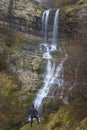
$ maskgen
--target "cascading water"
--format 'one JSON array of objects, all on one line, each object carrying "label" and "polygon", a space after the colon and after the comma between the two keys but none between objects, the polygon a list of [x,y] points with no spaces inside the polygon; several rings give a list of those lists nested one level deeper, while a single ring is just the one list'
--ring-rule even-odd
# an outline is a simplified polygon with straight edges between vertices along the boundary
[{"label": "cascading water", "polygon": [[54,23],[53,32],[52,43],[53,45],[57,45],[57,40],[58,28],[58,18],[59,14],[59,10],[58,8],[55,14]]},{"label": "cascading water", "polygon": [[[44,48],[43,47],[45,48],[45,52],[44,52],[42,57],[47,60],[46,69],[46,75],[45,75],[42,88],[39,90],[34,101],[33,100],[34,105],[37,110],[40,110],[42,103],[44,98],[47,97],[48,94],[51,88],[54,84],[55,84],[56,80],[59,87],[63,86],[63,79],[61,78],[63,74],[63,64],[66,60],[67,59],[67,55],[66,55],[61,59],[60,63],[57,63],[57,61],[53,59],[53,58],[51,54],[51,52],[53,52],[57,50],[57,37],[58,21],[59,9],[58,9],[55,14],[54,25],[53,31],[53,35],[52,44],[48,44],[47,41],[47,29],[49,17],[49,14],[50,10],[48,10],[43,13],[42,20],[42,26],[43,28],[41,29],[45,28],[44,33],[45,31],[45,36],[44,34],[45,39],[45,43],[41,44],[40,45],[40,49]],[[64,97],[63,96],[63,91],[61,90],[60,98]]]},{"label": "cascading water", "polygon": [[47,33],[48,23],[50,10],[46,10],[43,14],[42,19],[42,31],[44,38],[44,43],[47,43]]},{"label": "cascading water", "polygon": [[62,86],[61,78],[63,66],[63,64],[67,58],[67,54],[61,61],[57,66],[54,61],[52,64],[52,59],[50,59],[46,57],[45,58],[47,59],[46,74],[45,78],[44,79],[44,83],[42,87],[38,92],[36,97],[34,101],[35,108],[39,110],[41,106],[43,100],[47,95],[48,94],[50,89],[53,85],[53,83],[54,85],[57,78],[58,82],[58,85],[59,87]]}]

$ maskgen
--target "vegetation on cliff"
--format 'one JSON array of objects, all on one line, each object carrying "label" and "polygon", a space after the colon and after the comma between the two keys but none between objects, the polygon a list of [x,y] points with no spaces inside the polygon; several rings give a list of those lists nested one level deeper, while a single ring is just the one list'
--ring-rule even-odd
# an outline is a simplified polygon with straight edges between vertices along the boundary
[{"label": "vegetation on cliff", "polygon": [[[61,7],[69,5],[79,4],[83,4],[83,3],[87,2],[86,0],[42,0],[41,2],[46,4],[54,8],[55,7]],[[39,0],[35,0],[37,1]]]},{"label": "vegetation on cliff", "polygon": [[[61,58],[63,54],[68,54],[68,59],[64,66],[64,81],[66,82],[64,92],[64,96],[68,96],[68,101],[69,99],[70,104],[64,106],[63,101],[62,103],[56,94],[54,99],[48,97],[44,99],[43,110],[43,116],[39,125],[35,121],[32,128],[35,130],[72,130],[86,130],[87,120],[87,103],[86,105],[87,99],[87,59],[87,38],[86,21],[85,23],[86,17],[86,6],[87,8],[86,0],[78,0],[77,5],[65,7],[62,10],[61,8],[59,33],[62,35],[62,40],[58,41],[61,43],[61,47],[64,52],[52,54],[57,58]],[[30,39],[19,33],[10,29],[4,28],[0,28],[0,126],[1,130],[27,130],[31,129],[29,123],[21,128],[20,128],[23,124],[27,123],[27,119],[28,117],[27,113],[33,99],[38,89],[41,87],[42,83],[43,77],[39,77],[44,71],[44,67],[46,62],[40,56],[40,54],[36,56],[34,53],[38,46],[38,40]],[[70,1],[59,1],[60,3],[64,2],[68,3]],[[67,91],[69,87],[71,87],[68,92]],[[18,6],[18,10],[19,8],[21,6]],[[41,80],[38,78],[42,78]],[[33,48],[32,46],[33,43]],[[32,81],[33,78],[33,83]]]},{"label": "vegetation on cliff", "polygon": [[[44,116],[41,121],[40,125],[37,125],[36,122],[34,122],[33,127],[34,130],[42,130],[40,129],[47,130],[68,130],[66,129],[73,130],[82,130],[82,129],[86,130],[87,116],[87,111],[86,113],[87,106],[86,101],[87,103],[87,83],[86,79],[87,75],[87,61],[86,63],[87,54],[86,49],[87,51],[87,40],[84,26],[86,25],[85,23],[83,24],[82,20],[87,18],[86,16],[86,8],[87,6],[86,1],[78,1],[77,5],[65,7],[64,6],[63,11],[61,8],[59,32],[59,34],[62,34],[61,41],[60,39],[61,46],[64,52],[68,54],[69,57],[66,63],[65,64],[64,71],[64,75],[65,81],[69,82],[69,86],[67,85],[65,86],[64,93],[65,91],[64,95],[67,95],[69,99],[70,102],[71,103],[63,107],[61,103],[61,109],[60,107],[59,100],[55,98],[55,100],[53,101],[48,97],[46,100],[45,98],[44,107],[43,105],[44,112]],[[21,128],[21,130],[27,130],[31,129],[28,124]],[[66,90],[70,85],[72,90],[69,90],[68,92],[68,96],[66,92]],[[56,54],[52,54],[57,58],[60,54],[61,57],[61,54],[54,53]],[[74,20],[77,20],[76,23],[77,21],[76,25]],[[55,104],[55,107],[53,107],[53,104]],[[76,15],[76,19],[74,19],[75,17]],[[62,32],[60,32],[60,30],[62,30]],[[79,22],[79,27],[78,25]],[[62,26],[62,29],[60,29],[61,28]],[[71,32],[71,36],[70,34]]]},{"label": "vegetation on cliff", "polygon": [[[27,56],[27,52],[26,48],[29,49],[29,47],[26,47],[28,43],[31,44],[35,43],[34,44],[36,50],[37,42],[39,41],[35,40],[32,40],[19,33],[14,31],[10,29],[4,28],[0,28],[0,126],[1,130],[12,129],[10,130],[14,129],[17,130],[21,126],[23,122],[27,121],[28,117],[28,111],[30,104],[31,106],[32,101],[35,96],[36,91],[41,87],[42,83],[42,81],[39,81],[39,74],[40,76],[43,72],[45,61],[42,61],[42,60],[39,56],[35,57],[34,55],[28,54]],[[25,72],[28,68],[29,74],[25,75],[26,74]],[[28,82],[26,84],[23,82],[24,80]],[[27,67],[30,65],[32,67]],[[24,50],[25,52],[25,53],[23,52]],[[21,72],[19,71],[20,69],[21,71]],[[38,81],[38,82],[36,81],[37,79]],[[25,44],[23,43],[26,42]],[[15,69],[16,66],[16,71]],[[33,77],[33,82],[32,80]],[[25,62],[24,60],[25,58]],[[12,65],[12,69],[11,67]]]},{"label": "vegetation on cliff", "polygon": [[[67,41],[67,44],[63,42],[62,44],[64,51],[65,49],[69,56],[69,58],[66,64],[65,65],[65,70],[64,68],[65,74],[65,80],[68,82],[70,82],[70,85],[73,89],[70,91],[68,91],[68,95],[70,103],[69,105],[63,106],[58,99],[56,95],[54,99],[48,97],[48,98],[45,99],[43,107],[43,113],[44,117],[42,117],[40,124],[38,126],[36,122],[33,123],[33,129],[36,130],[42,130],[40,129],[47,130],[64,130],[68,129],[73,130],[82,130],[82,129],[86,130],[87,117],[87,113],[86,108],[87,110],[87,103],[86,105],[87,99],[87,84],[86,80],[87,74],[87,67],[86,56],[87,58],[86,51],[87,47],[84,41],[82,42],[79,41],[78,43],[74,41],[76,43],[72,43],[69,41]],[[28,124],[21,128],[20,130],[27,130],[31,129],[28,122]],[[66,94],[66,88],[70,86],[66,85],[65,88],[65,96]],[[78,70],[77,69],[77,62],[79,63]]]},{"label": "vegetation on cliff", "polygon": [[[74,100],[73,102],[66,106],[62,107],[57,111],[59,112],[52,113],[48,116],[49,115],[45,115],[42,119],[40,125],[37,125],[36,122],[34,122],[33,127],[34,130],[42,130],[40,129],[47,130],[64,130],[68,129],[73,130],[82,130],[82,129],[86,130],[87,118],[87,113],[86,108],[87,110],[87,103],[86,105],[87,99],[87,98],[85,99],[80,96],[79,98]],[[26,125],[19,130],[29,130],[31,129],[29,125],[30,124]],[[87,91],[86,92],[87,94]]]}]

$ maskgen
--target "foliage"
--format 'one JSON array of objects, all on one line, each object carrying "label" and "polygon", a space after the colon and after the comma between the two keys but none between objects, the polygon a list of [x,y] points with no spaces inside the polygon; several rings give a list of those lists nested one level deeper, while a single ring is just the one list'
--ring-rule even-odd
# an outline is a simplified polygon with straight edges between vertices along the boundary
[{"label": "foliage", "polygon": [[79,125],[78,123],[78,128],[77,126],[76,130],[82,130],[82,129],[86,130],[87,128],[86,124],[87,126],[87,117],[80,121]]},{"label": "foliage", "polygon": [[77,2],[77,0],[53,0],[57,6],[63,6],[73,4]]},{"label": "foliage", "polygon": [[81,5],[85,3],[86,2],[87,2],[86,0],[78,0],[77,4]]},{"label": "foliage", "polygon": [[[8,128],[11,129],[20,125],[23,120],[26,120],[27,116],[28,116],[27,113],[30,102],[31,104],[32,96],[26,95],[26,99],[25,96],[25,95],[20,93],[20,85],[16,78],[15,77],[5,72],[0,72],[0,126],[2,129],[3,130]],[[25,97],[25,101],[24,99]],[[4,127],[3,125],[4,123]]]},{"label": "foliage", "polygon": [[3,36],[3,41],[5,42],[5,46],[6,44],[9,48],[10,47],[15,43],[17,42],[17,37],[15,32],[10,29],[10,30],[6,28],[7,29],[3,28],[0,28],[0,32]]},{"label": "foliage", "polygon": [[62,105],[63,107],[63,105],[62,101],[57,98],[59,97],[48,97],[44,99],[43,104],[43,116],[45,114],[46,115],[50,115],[48,114],[53,113],[56,112]]},{"label": "foliage", "polygon": [[[9,55],[12,54],[13,54],[18,50],[23,47],[23,45],[21,41],[24,40],[32,42],[31,40],[25,37],[25,36],[14,31],[6,28],[0,28],[0,62],[0,126],[1,130],[5,130],[7,129],[14,130],[18,130],[20,125],[22,124],[22,122],[27,120],[28,116],[28,111],[29,107],[31,104],[34,95],[29,95],[29,93],[26,93],[22,91],[21,84],[16,77],[8,72],[9,60]],[[40,86],[40,84],[38,82],[37,88],[41,87]]]},{"label": "foliage", "polygon": [[54,122],[54,123],[51,128],[51,130],[55,130],[55,128],[60,128],[62,125],[62,123],[58,121]]}]

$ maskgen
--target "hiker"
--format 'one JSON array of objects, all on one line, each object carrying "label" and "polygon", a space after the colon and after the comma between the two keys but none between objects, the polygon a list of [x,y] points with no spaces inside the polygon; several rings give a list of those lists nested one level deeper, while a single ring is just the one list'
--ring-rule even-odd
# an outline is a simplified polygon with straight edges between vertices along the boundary
[{"label": "hiker", "polygon": [[30,124],[31,128],[32,127],[33,119],[34,118],[38,119],[37,120],[38,125],[39,124],[38,113],[38,112],[34,107],[34,106],[33,104],[31,109],[30,109],[28,114],[29,114],[31,119]]}]

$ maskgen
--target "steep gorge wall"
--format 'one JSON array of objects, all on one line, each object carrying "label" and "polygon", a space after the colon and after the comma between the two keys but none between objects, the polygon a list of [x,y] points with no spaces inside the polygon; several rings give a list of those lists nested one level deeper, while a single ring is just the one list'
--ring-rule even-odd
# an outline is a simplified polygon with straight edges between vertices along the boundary
[{"label": "steep gorge wall", "polygon": [[[66,64],[65,71],[65,78],[70,80],[75,79],[75,69],[77,68],[78,64],[81,65],[82,71],[84,68],[84,72],[86,70],[86,66],[87,62],[82,65],[82,63],[85,62],[86,56],[86,51],[87,33],[87,28],[86,30],[87,24],[87,3],[84,4],[65,7],[60,9],[59,22],[59,39],[62,40],[60,43],[63,49],[64,49],[64,53],[66,50],[69,56],[69,60]],[[41,31],[41,16],[43,12],[46,8],[40,4],[36,2],[26,0],[26,1],[21,0],[17,1],[15,1],[11,0],[6,3],[5,1],[3,4],[6,5],[4,4],[9,5],[5,7],[5,9],[2,8],[2,13],[3,11],[4,15],[1,14],[3,17],[2,21],[3,25],[9,25],[10,27],[26,33],[37,35],[39,35],[41,34],[40,29]],[[83,76],[82,80],[85,80],[84,73],[79,70],[79,80],[81,80],[82,74]],[[53,15],[50,15],[50,27],[53,22],[55,9],[54,12],[52,10]],[[70,66],[69,62],[73,64]],[[4,10],[6,10],[5,12],[4,14]],[[6,17],[3,16],[5,15]],[[7,19],[7,23],[6,21]],[[81,60],[83,59],[83,61]],[[24,10],[25,9],[27,10]],[[84,60],[83,58],[84,57]]]},{"label": "steep gorge wall", "polygon": [[[64,67],[64,81],[66,81],[66,83],[70,83],[63,86],[64,90],[64,97],[70,95],[72,99],[76,97],[75,95],[74,97],[73,91],[79,90],[82,97],[84,95],[86,98],[86,94],[87,78],[86,80],[87,74],[87,42],[86,44],[87,32],[86,28],[87,26],[87,5],[85,4],[86,5],[74,6],[70,7],[61,9],[60,11],[59,22],[59,36],[61,40],[59,42],[61,45],[64,52],[68,54],[68,60],[65,62]],[[1,126],[2,130],[11,129],[15,126],[16,126],[18,121],[23,121],[23,119],[26,119],[26,115],[29,103],[28,101],[31,101],[31,98],[29,94],[34,94],[41,85],[41,83],[36,82],[36,84],[32,83],[29,82],[30,79],[38,79],[38,74],[34,72],[37,71],[41,71],[37,69],[42,65],[42,59],[38,57],[33,57],[29,55],[28,54],[28,47],[30,48],[31,43],[28,45],[24,43],[24,46],[19,51],[10,47],[9,48],[9,53],[10,71],[12,72],[11,68],[12,69],[16,71],[13,73],[17,73],[17,77],[18,79],[19,77],[22,82],[21,88],[18,92],[15,92],[15,87],[8,95],[14,94],[14,97],[12,95],[10,101],[11,99],[9,106],[8,105],[8,99],[6,105],[3,105],[3,112],[1,116],[5,123],[4,124],[2,119]],[[3,6],[1,6],[2,13],[0,13],[0,20],[1,26],[8,26],[17,30],[25,32],[25,33],[40,34],[40,32],[36,27],[36,17],[41,18],[42,13],[45,8],[44,7],[42,11],[42,6],[39,6],[41,5],[36,3],[34,4],[29,4],[25,2],[27,2],[31,3],[27,0],[21,0],[17,1],[15,0],[15,6],[10,6],[9,0],[7,1],[1,0],[5,3],[2,3]],[[57,90],[55,87],[55,91],[53,87],[53,93],[58,100]],[[68,89],[70,86],[72,90],[72,93],[70,92],[71,90]],[[9,108],[8,111],[11,112],[7,114],[7,108]],[[55,105],[56,104],[58,110],[58,105],[56,101]],[[33,76],[33,73],[29,70],[33,70],[34,74]],[[40,14],[36,12],[40,10]],[[35,46],[35,51],[33,48],[33,52],[35,52],[36,48]],[[77,80],[78,84],[74,84]],[[5,101],[2,100],[2,105]],[[31,5],[34,7],[30,9]],[[23,94],[21,96],[20,90]],[[30,72],[26,73],[26,70]],[[26,91],[28,91],[28,92],[26,96]],[[15,95],[16,93],[19,95],[17,96]],[[21,103],[23,103],[23,104],[21,108]],[[2,41],[4,40],[0,40],[3,45]],[[18,104],[16,101],[17,98]],[[10,50],[12,51],[10,54]],[[50,93],[52,94],[52,90]],[[51,104],[50,108],[52,108]],[[6,109],[4,112],[4,108]],[[54,108],[55,104],[53,107],[54,110]],[[27,30],[29,29],[30,31]],[[15,98],[15,103],[14,101]],[[19,102],[19,107],[18,105]],[[5,124],[4,126],[2,125]],[[5,127],[4,129],[2,128]],[[36,7],[36,11],[35,10]]]},{"label": "steep gorge wall", "polygon": [[87,2],[84,4],[80,5],[76,5],[65,7],[60,9],[59,24],[59,34],[60,38],[68,38],[77,39],[77,41],[80,37],[81,40],[85,39],[83,40],[87,40],[87,28],[86,30],[87,26]]},{"label": "steep gorge wall", "polygon": [[34,0],[44,4],[54,8],[55,7],[60,7],[61,6],[73,4],[77,2],[77,0]]},{"label": "steep gorge wall", "polygon": [[24,32],[25,33],[37,35],[41,35],[41,17],[43,12],[46,8],[45,6],[41,5],[41,4],[31,0],[10,0],[4,1],[6,0],[1,0],[0,3],[1,8],[0,19],[0,26],[4,26],[8,27],[7,26],[12,28],[18,31]]},{"label": "steep gorge wall", "polygon": [[[43,12],[43,11],[47,9],[47,7],[35,1],[29,0],[6,0],[1,0],[0,3],[0,12],[1,10],[0,17],[0,26],[4,26],[3,27],[7,26],[12,28],[18,31],[24,32],[25,33],[37,35],[41,36],[41,19]],[[87,13],[86,8],[87,10],[87,4],[83,4],[85,5],[78,5],[70,7],[68,7],[60,9],[59,26],[59,33],[60,37],[64,37],[64,35],[68,35],[69,38],[71,34],[77,37],[76,35],[82,35],[82,33],[85,33],[84,35],[86,35],[86,29],[85,26],[87,26],[87,22],[86,24],[87,18]],[[54,13],[52,18],[51,16],[50,22],[52,21],[53,24],[54,15]],[[58,1],[61,2],[63,1]],[[52,29],[51,30],[52,32]],[[81,31],[82,30],[84,31]]]},{"label": "steep gorge wall", "polygon": [[9,0],[5,1],[6,0],[1,0],[0,3],[0,26],[2,23],[2,21],[5,21],[5,16],[6,18],[8,10],[9,6]]},{"label": "steep gorge wall", "polygon": [[64,86],[64,96],[69,98],[70,96],[70,100],[74,99],[74,98],[82,96],[82,97],[86,97],[87,87],[86,88],[87,84],[86,78],[87,76],[87,68],[86,70],[87,62],[87,42],[87,3],[85,3],[81,5],[76,5],[65,7],[61,9],[60,8],[59,25],[59,38],[60,38],[59,42],[61,46],[63,51],[68,55],[68,58],[64,66],[64,81],[68,83],[65,85]]},{"label": "steep gorge wall", "polygon": [[[59,29],[58,33],[59,37],[59,41],[58,41],[62,49],[61,49],[63,54],[62,55],[68,54],[68,57],[64,64],[64,77],[63,75],[64,82],[65,84],[61,87],[59,89],[58,85],[55,85],[55,89],[53,86],[51,89],[49,93],[49,96],[55,96],[56,99],[58,99],[60,92],[61,94],[61,89],[63,93],[63,98],[65,103],[67,103],[67,98],[69,102],[70,101],[81,96],[86,98],[87,88],[87,83],[86,79],[87,75],[87,54],[87,3],[80,5],[67,6],[67,7],[60,8],[59,21]],[[53,101],[49,98],[48,97],[45,101],[46,110],[45,112],[49,113],[50,110],[52,113],[52,109],[48,110],[48,107],[55,109],[53,104],[53,107],[52,105]],[[59,58],[61,58],[61,51],[56,57],[59,61]],[[53,15],[53,10],[51,13],[51,18]],[[57,105],[54,106],[59,106],[58,102],[56,102]]]}]

